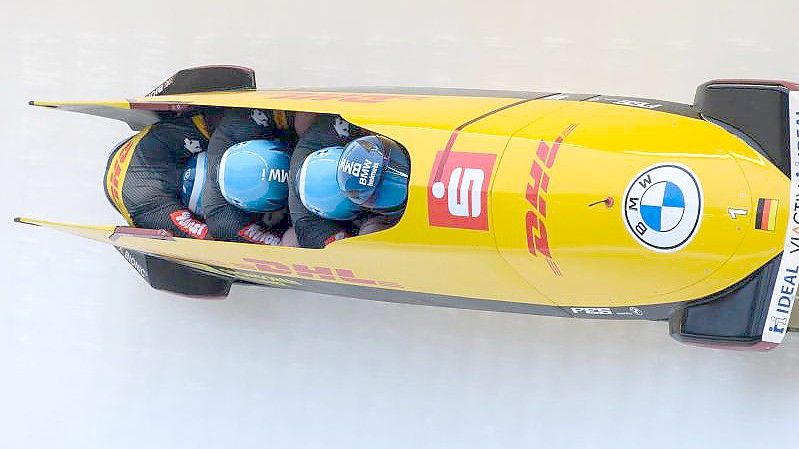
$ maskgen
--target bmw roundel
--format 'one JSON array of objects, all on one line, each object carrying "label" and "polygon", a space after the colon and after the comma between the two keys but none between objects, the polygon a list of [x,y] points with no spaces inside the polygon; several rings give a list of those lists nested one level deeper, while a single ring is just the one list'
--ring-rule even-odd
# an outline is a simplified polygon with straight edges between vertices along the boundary
[{"label": "bmw roundel", "polygon": [[635,177],[628,186],[624,195],[623,216],[627,230],[644,246],[655,251],[668,252],[678,250],[688,243],[697,231],[701,220],[703,204],[701,187],[697,178],[687,167],[676,164],[659,164],[646,169]]}]

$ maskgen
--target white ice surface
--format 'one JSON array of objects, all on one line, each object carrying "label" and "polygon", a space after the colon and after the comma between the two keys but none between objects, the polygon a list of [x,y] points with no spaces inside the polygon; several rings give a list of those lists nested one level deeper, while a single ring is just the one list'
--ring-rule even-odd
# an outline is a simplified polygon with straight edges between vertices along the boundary
[{"label": "white ice surface", "polygon": [[0,280],[0,448],[590,448],[773,448],[784,431],[793,436],[799,415],[799,339],[789,337],[783,346],[765,355],[683,347],[668,338],[666,324],[583,321],[391,304],[285,291],[237,287],[225,302],[185,300],[151,290],[110,247],[10,222],[12,215],[24,215],[90,223],[120,222],[102,195],[100,179],[109,147],[128,132],[122,123],[25,106],[28,99],[114,98],[146,93],[179,68],[212,63],[231,63],[256,67],[260,86],[418,85],[608,93],[690,102],[697,84],[715,77],[799,78],[799,6],[796,1],[680,1],[518,2],[394,2],[391,7],[363,0],[311,3],[254,1],[236,6],[222,2],[176,1],[6,2],[0,14]]}]

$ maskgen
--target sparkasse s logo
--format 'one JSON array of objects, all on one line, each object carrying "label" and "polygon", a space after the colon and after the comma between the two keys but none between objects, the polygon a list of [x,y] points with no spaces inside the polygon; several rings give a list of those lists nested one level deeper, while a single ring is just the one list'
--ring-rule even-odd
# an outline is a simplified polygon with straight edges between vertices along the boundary
[{"label": "sparkasse s logo", "polygon": [[488,230],[488,189],[496,158],[495,154],[456,152],[446,153],[442,151],[437,153],[428,185],[428,212],[430,226],[481,230]]}]

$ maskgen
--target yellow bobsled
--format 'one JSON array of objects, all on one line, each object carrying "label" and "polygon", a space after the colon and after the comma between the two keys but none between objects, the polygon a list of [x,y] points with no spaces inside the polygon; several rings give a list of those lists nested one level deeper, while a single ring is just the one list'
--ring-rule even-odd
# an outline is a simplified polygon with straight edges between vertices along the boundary
[{"label": "yellow bobsled", "polygon": [[399,141],[409,152],[411,163],[409,198],[402,220],[389,230],[339,241],[319,250],[176,238],[164,231],[114,226],[82,226],[19,218],[20,222],[50,227],[114,245],[152,286],[200,296],[224,295],[234,281],[380,300],[464,308],[586,318],[669,320],[672,335],[680,341],[730,348],[763,350],[779,345],[788,329],[799,271],[799,86],[788,82],[753,80],[712,81],[699,87],[694,105],[607,95],[431,89],[255,90],[254,75],[248,68],[206,67],[181,71],[148,96],[117,101],[38,103],[31,104],[119,119],[138,129],[170,115],[197,111],[209,107],[238,107],[339,114],[351,123]]}]

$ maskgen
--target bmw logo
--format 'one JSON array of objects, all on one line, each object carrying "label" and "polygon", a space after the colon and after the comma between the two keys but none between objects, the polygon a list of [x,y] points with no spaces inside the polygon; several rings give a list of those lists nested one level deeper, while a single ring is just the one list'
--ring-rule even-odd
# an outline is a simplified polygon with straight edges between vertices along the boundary
[{"label": "bmw logo", "polygon": [[627,229],[634,238],[646,247],[655,251],[666,252],[679,250],[690,241],[698,229],[702,213],[702,191],[698,179],[687,167],[676,164],[659,164],[646,169],[635,177],[628,186],[624,195],[623,217]]}]

